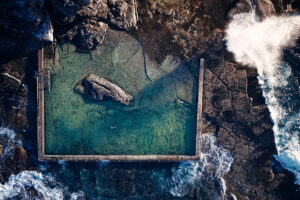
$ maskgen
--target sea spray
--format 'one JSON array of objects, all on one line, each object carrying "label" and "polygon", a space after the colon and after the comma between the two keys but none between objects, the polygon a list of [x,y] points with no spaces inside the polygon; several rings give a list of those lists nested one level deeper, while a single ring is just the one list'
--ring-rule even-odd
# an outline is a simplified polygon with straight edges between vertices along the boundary
[{"label": "sea spray", "polygon": [[[81,199],[85,196],[83,192],[77,192],[70,194],[67,188],[57,182],[54,176],[47,172],[48,166],[48,162],[43,162],[45,163],[40,163],[40,168],[43,173],[35,171],[23,171],[15,175],[11,175],[6,183],[0,185],[0,200],[12,199],[16,198],[25,199],[37,199],[58,200],[67,199],[76,200]],[[22,146],[21,141],[17,139],[17,136],[14,130],[6,127],[0,127],[0,136],[2,140],[6,141],[3,152],[0,157],[0,162],[6,162],[6,159],[10,157],[15,151],[16,147]],[[36,192],[37,196],[27,191],[31,191],[33,190]],[[62,166],[65,167],[65,163],[62,163]]]},{"label": "sea spray", "polygon": [[[178,167],[173,168],[172,173],[172,177],[168,181],[169,188],[169,192],[176,197],[182,197],[188,194],[193,189],[196,187],[200,187],[210,195],[210,199],[225,199],[226,189],[226,185],[224,179],[221,177],[228,172],[233,161],[233,157],[231,155],[229,151],[222,147],[217,144],[217,140],[214,134],[205,134],[200,137],[201,145],[201,152],[199,161],[190,161],[181,163]],[[218,188],[213,188],[217,190],[212,190],[208,191],[210,186],[214,187],[218,184]],[[206,186],[211,183],[207,188]]]},{"label": "sea spray", "polygon": [[4,149],[0,157],[0,161],[5,162],[4,159],[5,159],[11,155],[15,152],[15,148],[17,147],[21,147],[22,146],[22,142],[20,140],[16,139],[16,134],[14,130],[7,127],[0,127],[0,136],[5,142],[3,146]]},{"label": "sea spray", "polygon": [[9,179],[5,184],[1,185],[0,186],[0,199],[3,200],[13,198],[18,196],[22,199],[32,199],[27,192],[28,187],[29,188],[33,188],[37,193],[40,198],[41,199],[58,200],[62,200],[63,198],[63,190],[59,188],[51,188],[46,186],[45,184],[45,180],[44,176],[40,173],[33,171],[23,171],[16,175],[11,175]]},{"label": "sea spray", "polygon": [[[42,173],[35,171],[26,171],[26,170],[15,175],[11,175],[8,181],[4,184],[0,184],[0,200],[14,199],[14,198],[18,197],[22,199],[34,199],[61,200],[65,199],[76,200],[83,199],[85,194],[81,191],[72,193],[69,192],[67,187],[65,187],[57,181],[55,177],[50,173]],[[27,192],[32,191],[33,189],[36,193]]]},{"label": "sea spray", "polygon": [[[296,183],[300,185],[300,142],[299,138],[300,132],[300,100],[299,84],[296,77],[292,73],[292,66],[282,60],[283,50],[294,46],[296,41],[300,35],[300,16],[273,16],[268,18],[261,22],[253,20],[253,13],[244,13],[235,15],[230,23],[226,32],[226,37],[228,50],[234,53],[235,59],[242,64],[257,68],[259,76],[258,77],[266,102],[269,108],[274,125],[273,129],[275,136],[275,143],[279,154],[274,156],[281,164],[285,168],[295,173],[296,177]],[[300,59],[298,54],[297,59]]]},{"label": "sea spray", "polygon": [[16,136],[16,135],[14,131],[14,130],[11,129],[6,127],[0,127],[0,137],[6,137],[10,140],[14,140]]}]

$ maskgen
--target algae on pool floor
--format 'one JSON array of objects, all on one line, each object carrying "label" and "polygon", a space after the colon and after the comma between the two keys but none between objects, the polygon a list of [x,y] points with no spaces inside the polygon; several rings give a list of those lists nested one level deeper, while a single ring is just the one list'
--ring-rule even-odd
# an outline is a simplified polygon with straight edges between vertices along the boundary
[{"label": "algae on pool floor", "polygon": [[[97,50],[89,54],[76,51],[75,47],[68,43],[60,44],[59,51],[61,68],[52,72],[51,85],[51,92],[46,94],[45,105],[45,153],[49,155],[64,155],[68,154],[79,155],[151,155],[155,154],[176,155],[195,155],[196,125],[196,110],[197,82],[196,75],[197,63],[182,64],[180,60],[170,56],[160,65],[150,60],[143,52],[141,43],[126,33],[110,30],[103,45]],[[90,73],[99,75],[115,83],[134,96],[134,106],[126,106],[114,101],[106,100],[99,102],[93,102],[75,92],[74,88],[77,82]]]}]

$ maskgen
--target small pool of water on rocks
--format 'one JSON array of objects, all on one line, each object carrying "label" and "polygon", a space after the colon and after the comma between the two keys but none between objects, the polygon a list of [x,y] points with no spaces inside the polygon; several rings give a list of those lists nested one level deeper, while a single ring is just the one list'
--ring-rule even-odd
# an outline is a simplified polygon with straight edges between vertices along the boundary
[{"label": "small pool of water on rocks", "polygon": [[[115,155],[143,155],[147,154],[190,155],[195,155],[196,121],[196,103],[197,97],[198,67],[196,62],[183,63],[178,59],[170,56],[166,58],[162,64],[158,64],[151,60],[144,52],[140,42],[124,32],[109,30],[104,43],[100,48],[90,54],[77,51],[73,44],[63,43],[58,46],[60,66],[55,66],[51,76],[51,92],[46,94],[45,105],[45,154],[69,154],[87,155],[92,154]],[[113,100],[104,100],[100,102],[94,102],[75,92],[74,88],[77,82],[91,73],[101,76],[119,86],[134,97],[133,105],[127,106]]]}]

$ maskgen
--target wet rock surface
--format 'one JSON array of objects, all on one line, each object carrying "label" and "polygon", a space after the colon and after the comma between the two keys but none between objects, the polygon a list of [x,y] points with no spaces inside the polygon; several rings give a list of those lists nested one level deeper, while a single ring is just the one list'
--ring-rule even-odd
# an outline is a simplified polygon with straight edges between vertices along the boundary
[{"label": "wet rock surface", "polygon": [[127,105],[131,104],[130,103],[133,99],[132,95],[129,94],[123,90],[117,85],[105,79],[94,74],[90,74],[82,80],[78,82],[75,88],[75,91],[83,95],[85,95],[90,99],[96,101],[101,101],[105,98],[111,98],[123,104]]},{"label": "wet rock surface", "polygon": [[34,95],[35,91],[35,85],[34,72],[36,64],[36,43],[32,41],[30,47],[26,41],[19,41],[10,37],[4,32],[0,31],[0,54],[2,55],[0,59],[0,147],[0,181],[2,185],[8,179],[11,174],[16,174],[23,170],[36,170],[35,157],[35,151],[32,147],[34,144],[36,137],[36,107]]},{"label": "wet rock surface", "polygon": [[227,188],[227,193],[233,193],[239,199],[296,199],[300,196],[295,191],[296,186],[290,186],[288,194],[284,192],[287,188],[286,182],[293,182],[293,175],[284,171],[273,170],[270,165],[278,165],[272,156],[277,153],[274,141],[274,137],[272,129],[273,125],[268,108],[262,99],[262,93],[259,87],[253,89],[253,83],[256,78],[256,73],[255,69],[245,68],[235,63],[231,60],[230,55],[224,55],[225,61],[224,63],[220,57],[213,57],[211,53],[207,59],[207,67],[205,72],[204,91],[204,113],[206,120],[204,124],[204,133],[212,131],[217,133],[218,141],[220,145],[229,150],[233,156],[234,161],[229,172],[225,176]]}]

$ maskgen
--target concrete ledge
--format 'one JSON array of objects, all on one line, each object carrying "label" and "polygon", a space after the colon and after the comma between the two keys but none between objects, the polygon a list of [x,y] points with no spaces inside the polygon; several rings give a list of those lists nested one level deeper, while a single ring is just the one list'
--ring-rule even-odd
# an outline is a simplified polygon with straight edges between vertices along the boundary
[{"label": "concrete ledge", "polygon": [[39,73],[37,79],[37,118],[38,138],[38,159],[41,161],[55,161],[62,160],[66,161],[83,162],[95,162],[103,160],[108,160],[114,162],[176,162],[192,160],[199,160],[200,154],[200,138],[202,131],[202,115],[203,93],[204,67],[204,59],[201,59],[200,63],[199,72],[198,93],[197,116],[196,142],[196,155],[45,155],[45,129],[44,102],[45,98],[44,93],[45,93],[44,76],[46,72],[44,66],[44,51],[43,46],[38,52],[38,71]]},{"label": "concrete ledge", "polygon": [[124,162],[122,161],[129,162],[175,162],[182,161],[195,160],[199,160],[199,156],[195,156],[173,155],[39,155],[39,160],[42,161],[56,161],[60,160],[69,161],[82,162],[95,161],[108,160],[114,162]]}]

